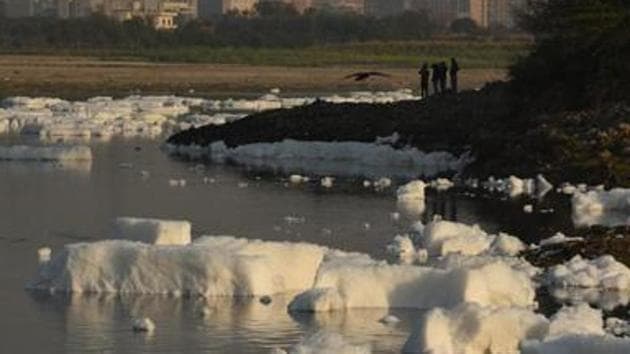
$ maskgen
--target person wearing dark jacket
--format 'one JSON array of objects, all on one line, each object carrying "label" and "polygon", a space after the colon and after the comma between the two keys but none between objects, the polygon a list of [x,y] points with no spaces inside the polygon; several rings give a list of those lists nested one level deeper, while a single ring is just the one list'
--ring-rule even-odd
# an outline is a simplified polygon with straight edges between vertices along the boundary
[{"label": "person wearing dark jacket", "polygon": [[455,58],[451,58],[450,74],[450,78],[451,90],[455,93],[459,92],[458,91],[458,72],[460,69],[458,64]]},{"label": "person wearing dark jacket", "polygon": [[429,78],[430,74],[429,70],[428,65],[427,63],[424,63],[421,68],[419,72],[418,71],[420,78],[420,94],[422,98],[425,98],[429,96]]},{"label": "person wearing dark jacket", "polygon": [[439,76],[438,75],[439,80],[440,92],[445,94],[447,86],[446,80],[447,81],[448,68],[446,63],[445,62],[441,62],[438,66],[438,70]]},{"label": "person wearing dark jacket", "polygon": [[439,65],[437,64],[432,64],[431,69],[432,67],[431,79],[433,87],[433,90],[434,94],[438,94],[440,92],[439,90],[440,72]]}]

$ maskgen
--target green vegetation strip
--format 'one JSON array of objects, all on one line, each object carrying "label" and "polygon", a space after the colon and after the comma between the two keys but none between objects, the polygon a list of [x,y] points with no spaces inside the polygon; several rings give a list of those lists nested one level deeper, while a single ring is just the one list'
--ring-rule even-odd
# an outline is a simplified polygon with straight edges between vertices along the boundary
[{"label": "green vegetation strip", "polygon": [[528,53],[530,42],[525,40],[493,41],[411,41],[389,42],[371,42],[318,46],[302,48],[196,47],[182,47],[132,50],[65,49],[61,50],[45,49],[0,50],[6,54],[38,54],[94,56],[109,60],[127,60],[131,59],[166,62],[209,63],[284,66],[319,66],[368,65],[396,67],[405,67],[416,66],[421,62],[435,62],[455,57],[467,68],[506,68],[517,58]]}]

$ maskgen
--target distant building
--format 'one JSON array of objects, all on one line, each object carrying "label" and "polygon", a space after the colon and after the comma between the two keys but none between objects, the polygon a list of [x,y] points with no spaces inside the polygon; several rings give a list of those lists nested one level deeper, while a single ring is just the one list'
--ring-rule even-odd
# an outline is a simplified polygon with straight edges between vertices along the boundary
[{"label": "distant building", "polygon": [[365,14],[379,17],[397,15],[405,11],[426,11],[433,22],[442,27],[447,28],[454,20],[462,18],[469,18],[476,22],[478,26],[485,28],[493,28],[498,27],[513,28],[516,26],[515,15],[515,9],[523,6],[526,0],[365,0]]},{"label": "distant building", "polygon": [[60,18],[77,18],[86,17],[95,14],[102,14],[120,21],[130,20],[134,18],[141,18],[150,20],[156,29],[171,29],[176,28],[178,22],[184,22],[197,17],[197,0],[57,0],[57,16]]},{"label": "distant building", "polygon": [[319,10],[325,10],[337,12],[350,12],[360,14],[365,14],[365,0],[312,0],[312,7]]},{"label": "distant building", "polygon": [[171,30],[177,28],[175,19],[177,14],[173,13],[163,12],[152,17],[152,23],[154,28],[160,30]]},{"label": "distant building", "polygon": [[458,18],[469,18],[476,22],[479,27],[486,28],[494,28],[498,27],[513,28],[516,26],[515,14],[517,9],[524,5],[525,0],[459,0]]},{"label": "distant building", "polygon": [[32,16],[49,17],[55,17],[56,13],[57,1],[55,0],[32,0]]},{"label": "distant building", "polygon": [[238,12],[242,13],[249,12],[254,12],[256,5],[259,1],[257,0],[222,0],[221,13]]},{"label": "distant building", "polygon": [[95,13],[102,13],[106,5],[104,0],[57,0],[57,17],[64,19],[73,18],[77,18],[86,17],[91,15]]},{"label": "distant building", "polygon": [[222,14],[223,4],[223,0],[198,0],[198,13],[199,17],[204,18],[209,18],[217,15]]},{"label": "distant building", "polygon": [[410,4],[408,0],[365,0],[365,14],[380,17],[397,15],[405,11],[410,9]]},{"label": "distant building", "polygon": [[[312,9],[314,0],[199,0],[199,16],[202,17],[207,18],[236,11],[236,12],[247,13],[253,13],[257,4],[260,2],[280,2],[292,5],[299,13],[303,13],[311,7]],[[345,1],[343,0],[330,0],[333,1]]]},{"label": "distant building", "polygon": [[33,8],[33,2],[30,0],[5,0],[4,2],[5,12],[5,16],[11,18],[29,17],[34,15]]},{"label": "distant building", "polygon": [[300,13],[304,13],[306,10],[313,7],[313,0],[259,0],[262,2],[281,2],[292,6],[297,11]]}]

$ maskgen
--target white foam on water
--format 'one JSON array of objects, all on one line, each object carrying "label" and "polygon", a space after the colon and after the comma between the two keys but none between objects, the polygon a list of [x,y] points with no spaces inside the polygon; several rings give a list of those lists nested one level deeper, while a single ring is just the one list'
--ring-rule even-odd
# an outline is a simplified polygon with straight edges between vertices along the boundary
[{"label": "white foam on water", "polygon": [[630,189],[617,188],[608,191],[594,190],[586,192],[575,192],[572,198],[572,208],[573,220],[576,225],[585,226],[599,225],[612,226],[630,225]]},{"label": "white foam on water", "polygon": [[527,247],[517,238],[508,234],[500,233],[497,235],[488,234],[477,225],[470,225],[437,219],[426,225],[417,222],[413,227],[415,230],[415,240],[419,247],[427,250],[429,256],[444,256],[450,254],[458,254],[472,256],[486,254],[508,256],[515,256]]},{"label": "white foam on water", "polygon": [[425,192],[426,184],[420,180],[414,180],[402,186],[397,189],[397,207],[400,212],[412,219],[418,219],[424,212],[426,207],[425,202]]},{"label": "white foam on water", "polygon": [[539,242],[540,247],[541,246],[546,246],[564,243],[571,242],[575,242],[584,241],[584,238],[580,237],[569,237],[565,235],[562,233],[556,233],[556,234],[550,237]]},{"label": "white foam on water", "polygon": [[623,264],[615,260],[613,256],[608,255],[592,260],[583,259],[581,256],[577,255],[569,261],[563,264],[557,265],[550,268],[545,276],[547,282],[556,286],[566,287],[587,288],[612,289],[619,290],[630,289],[630,269]]},{"label": "white foam on water", "polygon": [[27,288],[56,292],[150,294],[221,296],[261,296],[309,289],[327,249],[315,245],[266,242],[228,237],[202,237],[187,245],[155,245],[123,240],[116,240],[71,244],[56,252],[51,260],[41,265],[35,278],[28,284]]},{"label": "white foam on water", "polygon": [[461,353],[474,354],[495,353],[508,354],[531,353],[623,353],[630,349],[630,340],[616,338],[607,334],[604,330],[601,311],[593,309],[584,304],[563,308],[550,319],[522,307],[484,307],[474,304],[463,304],[449,310],[439,309],[430,310],[422,320],[419,327],[410,335],[403,349],[403,353],[437,353],[452,354]]},{"label": "white foam on water", "polygon": [[[286,109],[313,103],[318,99],[314,97],[279,97],[277,93],[270,93],[254,99],[232,99],[218,100],[171,96],[133,96],[117,99],[110,97],[96,97],[83,101],[68,101],[56,98],[34,97],[10,97],[0,101],[0,134],[14,133],[36,135],[43,141],[51,141],[80,139],[87,142],[92,139],[107,140],[113,136],[130,137],[158,138],[167,134],[207,125],[221,125],[240,119],[251,113],[274,109]],[[384,103],[418,99],[409,89],[389,92],[356,92],[343,95],[335,95],[319,98],[321,101],[339,103],[345,102]],[[204,109],[204,113],[194,113],[200,108]]]},{"label": "white foam on water", "polygon": [[154,331],[156,327],[155,323],[149,318],[140,318],[142,319],[137,319],[133,320],[132,327],[133,331],[138,332],[145,332],[150,333],[154,332]]},{"label": "white foam on water", "polygon": [[339,176],[358,175],[377,177],[385,175],[406,177],[413,176],[432,176],[440,173],[460,171],[473,160],[467,154],[457,157],[447,152],[425,152],[412,148],[396,149],[389,146],[347,141],[343,142],[299,141],[287,139],[281,142],[271,143],[255,143],[229,148],[221,141],[212,143],[207,149],[194,146],[166,146],[169,152],[194,158],[206,157],[217,163],[233,163],[250,167],[271,170],[288,174],[306,173],[324,176],[331,175]]},{"label": "white foam on water", "polygon": [[[491,192],[497,192],[506,194],[513,198],[521,196],[533,196],[538,198],[542,198],[553,189],[553,186],[543,175],[539,174],[534,178],[520,178],[516,176],[509,176],[508,178],[498,179],[491,177],[480,185]],[[479,186],[478,181],[469,181],[468,185],[475,188]]]},{"label": "white foam on water", "polygon": [[533,313],[530,309],[516,307],[500,308],[483,307],[476,304],[463,304],[451,310],[439,309],[430,310],[422,320],[420,327],[410,335],[403,349],[403,353],[421,353],[452,354],[463,353],[472,354],[481,353],[519,354],[519,344],[523,339],[544,337],[548,327],[548,321],[544,316]]},{"label": "white foam on water", "polygon": [[295,297],[289,307],[290,311],[324,312],[357,308],[407,308],[428,309],[434,307],[451,307],[464,302],[472,302],[480,304],[501,306],[518,305],[526,306],[534,304],[534,287],[528,275],[513,268],[502,261],[489,262],[482,264],[446,270],[427,267],[404,265],[390,265],[383,262],[376,262],[364,256],[343,256],[330,258],[324,261],[318,271],[313,288]]},{"label": "white foam on water", "polygon": [[92,161],[92,155],[91,148],[86,146],[33,146],[18,145],[14,146],[0,146],[0,160],[19,161]]}]

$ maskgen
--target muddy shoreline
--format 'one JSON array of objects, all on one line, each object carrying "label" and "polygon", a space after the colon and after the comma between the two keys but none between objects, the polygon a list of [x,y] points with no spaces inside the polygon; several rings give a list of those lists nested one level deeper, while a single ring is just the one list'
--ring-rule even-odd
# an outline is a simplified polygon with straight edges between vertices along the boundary
[{"label": "muddy shoreline", "polygon": [[216,141],[224,141],[228,147],[263,142],[276,142],[288,139],[306,141],[343,141],[374,142],[379,137],[387,137],[396,133],[400,136],[394,147],[413,147],[425,151],[447,151],[457,156],[470,151],[476,160],[465,169],[464,176],[480,178],[515,175],[531,177],[541,172],[556,184],[563,182],[601,184],[611,187],[630,187],[630,126],[627,122],[630,106],[624,103],[611,103],[592,109],[574,112],[568,111],[538,112],[535,108],[528,111],[510,91],[508,83],[489,84],[483,90],[472,90],[435,96],[419,101],[406,101],[388,104],[337,104],[318,102],[308,106],[263,112],[223,126],[207,126],[178,133],[168,139],[169,144],[206,146]]}]

